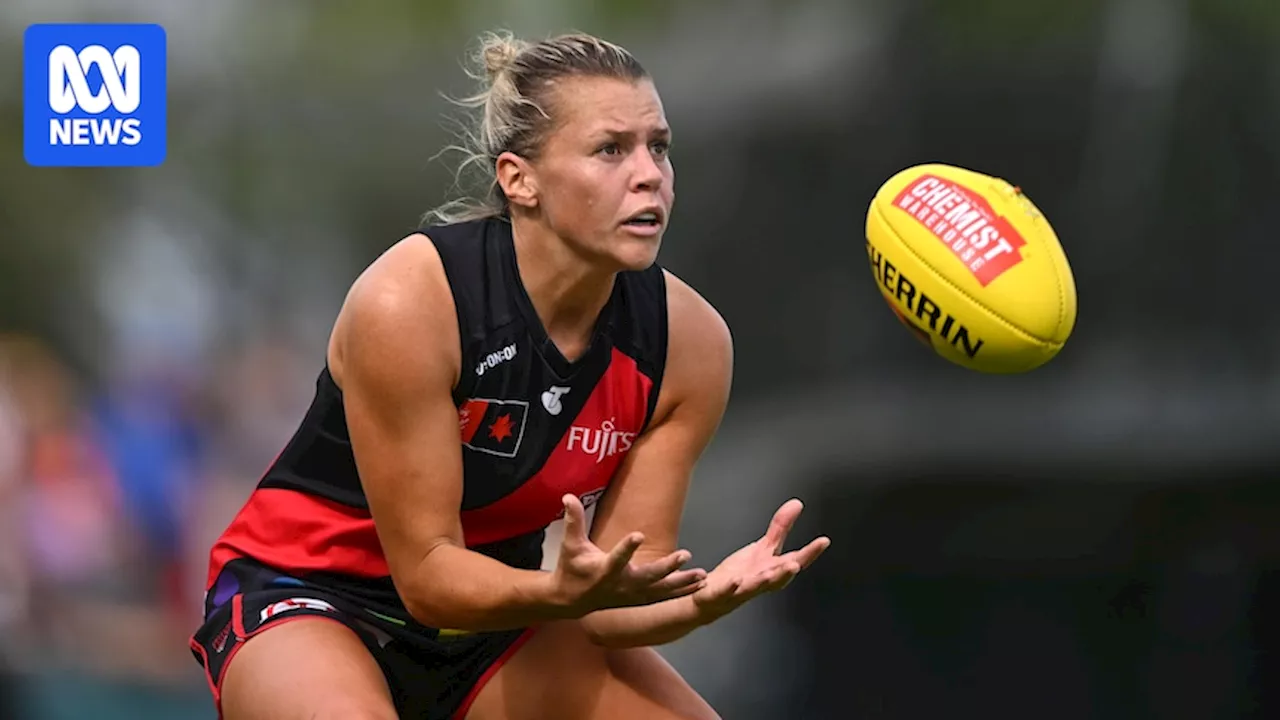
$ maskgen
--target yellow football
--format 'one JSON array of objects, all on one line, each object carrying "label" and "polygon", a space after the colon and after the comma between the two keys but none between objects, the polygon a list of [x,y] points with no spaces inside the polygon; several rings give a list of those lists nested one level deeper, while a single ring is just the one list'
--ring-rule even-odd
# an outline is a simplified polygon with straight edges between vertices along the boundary
[{"label": "yellow football", "polygon": [[884,183],[871,202],[866,221],[867,250],[875,282],[898,318],[941,356],[965,368],[988,373],[1021,373],[1037,368],[1057,355],[1075,327],[1077,303],[1073,274],[1061,244],[1049,222],[1020,189],[1001,179],[946,164],[923,164],[903,170]]}]

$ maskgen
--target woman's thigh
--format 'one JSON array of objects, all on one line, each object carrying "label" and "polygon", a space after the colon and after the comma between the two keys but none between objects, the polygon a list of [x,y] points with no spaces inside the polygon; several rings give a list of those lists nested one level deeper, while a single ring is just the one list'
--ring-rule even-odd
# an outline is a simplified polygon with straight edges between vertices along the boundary
[{"label": "woman's thigh", "polygon": [[547,624],[522,646],[480,690],[466,717],[470,720],[717,720],[719,716],[653,648],[609,649],[593,644],[578,622],[568,621]]},{"label": "woman's thigh", "polygon": [[221,688],[222,717],[226,720],[307,720],[330,718],[365,720],[398,720],[395,708],[381,669],[358,636],[341,623],[321,617],[307,617],[267,628],[244,643],[226,669]]}]

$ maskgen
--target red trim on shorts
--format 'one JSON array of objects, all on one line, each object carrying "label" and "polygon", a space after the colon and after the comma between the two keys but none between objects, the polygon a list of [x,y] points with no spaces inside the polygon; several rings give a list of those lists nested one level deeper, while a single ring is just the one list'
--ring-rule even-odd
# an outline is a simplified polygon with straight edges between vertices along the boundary
[{"label": "red trim on shorts", "polygon": [[473,686],[453,716],[453,720],[464,720],[471,706],[485,686],[502,667],[536,632],[536,628],[528,628],[512,643],[513,644],[491,664]]},{"label": "red trim on shorts", "polygon": [[283,617],[260,626],[251,633],[245,633],[242,618],[242,595],[238,594],[232,597],[232,627],[239,641],[229,650],[216,681],[210,673],[208,658],[204,648],[193,639],[189,643],[204,659],[204,669],[219,720],[223,720],[221,689],[227,672],[236,655],[250,639],[257,636],[270,629],[300,620],[325,620],[338,623],[348,629],[352,629],[339,618],[327,615],[315,615],[309,614]]},{"label": "red trim on shorts", "polygon": [[202,658],[202,665],[205,677],[215,704],[220,717],[221,715],[219,697],[220,694],[214,680],[209,671],[209,659],[204,647],[200,644],[192,637],[189,641],[189,647]]}]

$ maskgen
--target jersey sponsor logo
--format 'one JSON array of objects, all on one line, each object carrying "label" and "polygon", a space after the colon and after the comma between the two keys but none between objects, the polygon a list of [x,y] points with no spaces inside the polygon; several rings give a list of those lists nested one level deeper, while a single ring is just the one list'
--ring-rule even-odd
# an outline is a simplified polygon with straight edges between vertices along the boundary
[{"label": "jersey sponsor logo", "polygon": [[459,420],[462,444],[470,449],[502,457],[515,457],[519,451],[525,428],[528,405],[526,401],[481,399],[469,399],[459,408]]},{"label": "jersey sponsor logo", "polygon": [[[635,361],[613,347],[611,363],[593,387],[574,384],[570,394],[562,396],[561,422],[539,414],[532,417],[529,442],[536,444],[521,451],[545,459],[540,466],[518,468],[531,474],[497,478],[484,497],[475,496],[473,505],[461,512],[464,540],[468,547],[498,542],[538,530],[555,521],[563,508],[562,497],[568,493],[584,499],[584,505],[595,502],[594,494],[608,486],[645,425],[653,382],[640,371]],[[468,423],[481,427],[478,415],[489,410],[481,403],[470,407]],[[540,403],[539,395],[548,386],[540,384],[527,389],[529,398],[535,405]],[[495,468],[495,476],[509,469]],[[483,460],[472,455],[468,460]]]},{"label": "jersey sponsor logo", "polygon": [[315,598],[296,597],[277,602],[263,609],[260,614],[260,624],[275,616],[285,613],[304,609],[328,612],[336,612],[336,608],[329,603]]},{"label": "jersey sponsor logo", "polygon": [[631,448],[637,433],[618,429],[613,418],[603,421],[598,428],[593,428],[575,425],[568,432],[566,449],[570,452],[577,452],[596,457],[597,464],[614,455],[627,452]]},{"label": "jersey sponsor logo", "polygon": [[515,358],[517,354],[517,348],[516,344],[512,343],[497,351],[490,353],[480,360],[476,368],[476,376],[483,376],[487,371]]},{"label": "jersey sponsor logo", "polygon": [[549,389],[541,394],[541,401],[546,411],[552,415],[559,415],[563,408],[561,400],[561,396],[570,392],[570,387],[552,386]]}]

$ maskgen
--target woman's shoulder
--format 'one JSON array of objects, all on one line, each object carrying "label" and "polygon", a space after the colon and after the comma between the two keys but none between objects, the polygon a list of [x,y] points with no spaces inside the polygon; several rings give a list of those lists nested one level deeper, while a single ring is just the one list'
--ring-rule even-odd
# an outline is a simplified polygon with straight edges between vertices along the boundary
[{"label": "woman's shoulder", "polygon": [[430,355],[444,353],[457,343],[440,343],[441,338],[457,334],[455,310],[440,255],[430,237],[421,232],[414,232],[401,239],[372,261],[352,283],[339,311],[329,346],[328,360],[331,373],[340,386],[351,357],[357,356],[380,362],[420,364],[431,360]]}]

